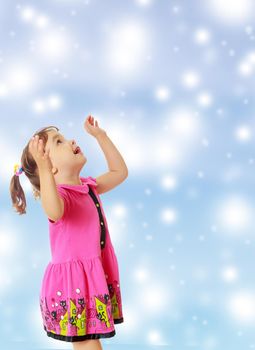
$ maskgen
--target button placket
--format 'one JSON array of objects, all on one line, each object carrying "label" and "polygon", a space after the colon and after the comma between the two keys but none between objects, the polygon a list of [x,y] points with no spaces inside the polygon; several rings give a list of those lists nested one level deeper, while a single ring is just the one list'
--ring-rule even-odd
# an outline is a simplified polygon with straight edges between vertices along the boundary
[{"label": "button placket", "polygon": [[105,245],[105,236],[106,238],[105,229],[104,219],[101,210],[100,205],[98,201],[97,197],[89,185],[89,191],[88,193],[92,199],[96,206],[99,216],[100,224],[101,228],[101,232],[100,241],[101,249],[103,249]]}]

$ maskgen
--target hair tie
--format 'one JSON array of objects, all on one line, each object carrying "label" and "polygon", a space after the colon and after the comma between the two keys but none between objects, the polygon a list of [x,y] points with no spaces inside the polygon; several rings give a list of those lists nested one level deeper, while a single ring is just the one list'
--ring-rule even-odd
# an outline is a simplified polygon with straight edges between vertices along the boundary
[{"label": "hair tie", "polygon": [[24,170],[20,165],[16,163],[14,166],[14,173],[16,176],[20,176]]}]

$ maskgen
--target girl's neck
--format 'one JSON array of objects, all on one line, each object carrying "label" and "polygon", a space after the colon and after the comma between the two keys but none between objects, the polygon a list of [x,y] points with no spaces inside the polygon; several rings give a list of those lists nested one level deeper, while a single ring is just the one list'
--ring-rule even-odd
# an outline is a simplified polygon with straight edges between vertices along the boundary
[{"label": "girl's neck", "polygon": [[75,186],[76,185],[81,185],[84,183],[80,180],[80,176],[78,179],[64,179],[60,181],[57,182],[60,184],[71,185]]}]

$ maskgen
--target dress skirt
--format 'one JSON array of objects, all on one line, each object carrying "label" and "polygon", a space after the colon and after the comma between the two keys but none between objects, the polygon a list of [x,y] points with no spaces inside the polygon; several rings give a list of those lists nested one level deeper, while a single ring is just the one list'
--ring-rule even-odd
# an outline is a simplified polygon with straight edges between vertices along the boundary
[{"label": "dress skirt", "polygon": [[113,246],[109,245],[102,250],[101,256],[96,256],[92,258],[77,259],[61,263],[49,263],[46,268],[43,279],[40,294],[40,308],[43,320],[44,329],[49,337],[69,342],[79,341],[89,339],[107,338],[115,336],[115,331],[114,324],[116,324],[124,322],[122,311],[122,306],[118,265]]}]

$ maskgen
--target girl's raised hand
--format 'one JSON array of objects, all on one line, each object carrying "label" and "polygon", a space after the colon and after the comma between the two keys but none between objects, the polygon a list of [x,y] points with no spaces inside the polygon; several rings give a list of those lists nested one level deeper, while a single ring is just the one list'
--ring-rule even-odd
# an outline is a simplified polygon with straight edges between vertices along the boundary
[{"label": "girl's raised hand", "polygon": [[29,151],[33,157],[39,169],[40,168],[49,168],[50,170],[52,169],[52,165],[51,161],[49,157],[49,150],[45,152],[44,150],[44,146],[43,141],[41,138],[40,140],[38,135],[34,135],[36,136],[32,138],[29,143]]},{"label": "girl's raised hand", "polygon": [[93,118],[90,114],[86,119],[84,123],[84,127],[88,133],[95,137],[96,137],[101,134],[106,134],[105,130],[101,129],[98,124],[97,119],[95,122],[95,126],[94,123],[94,116]]}]

